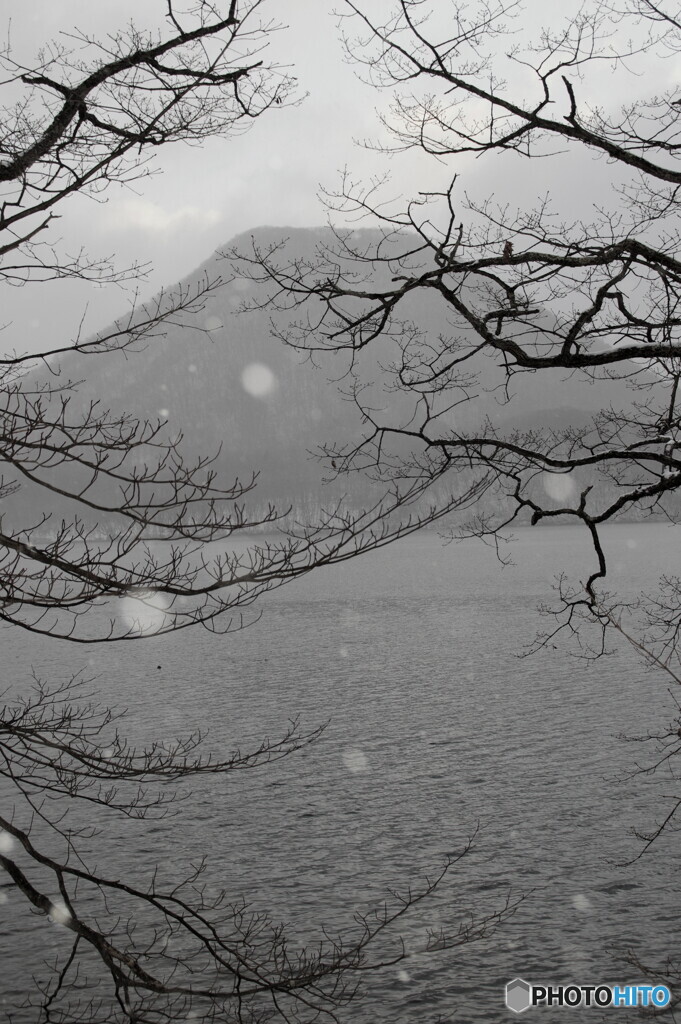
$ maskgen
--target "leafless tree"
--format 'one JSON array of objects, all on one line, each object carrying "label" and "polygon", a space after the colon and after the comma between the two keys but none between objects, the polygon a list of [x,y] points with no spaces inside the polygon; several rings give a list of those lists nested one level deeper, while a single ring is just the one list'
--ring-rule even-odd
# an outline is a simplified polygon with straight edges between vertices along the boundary
[{"label": "leafless tree", "polygon": [[[188,466],[159,421],[143,421],[97,402],[83,413],[73,406],[70,381],[57,377],[41,389],[21,373],[37,357],[20,352],[2,358],[2,493],[6,496],[21,483],[36,488],[36,521],[0,534],[3,563],[1,618],[30,630],[88,643],[102,639],[79,622],[94,601],[134,593],[143,601],[164,600],[162,632],[197,623],[224,631],[241,626],[240,611],[260,594],[310,570],[393,538],[393,531],[385,528],[386,515],[419,496],[419,485],[394,489],[387,499],[358,517],[331,509],[317,525],[284,535],[277,546],[253,547],[244,558],[228,555],[208,561],[202,552],[207,542],[280,521],[282,512],[272,507],[261,517],[249,516],[244,501],[255,486],[256,476],[218,486],[210,454]],[[112,183],[128,183],[149,173],[146,154],[158,146],[240,131],[275,105],[292,102],[293,78],[281,69],[265,65],[262,52],[275,25],[260,18],[264,0],[241,4],[197,3],[188,16],[165,4],[167,34],[149,35],[131,27],[102,43],[77,33],[66,37],[72,48],[52,43],[35,67],[21,64],[8,46],[2,55],[9,93],[20,97],[4,111],[0,155],[2,262],[0,270],[4,283],[30,285],[51,278],[75,277],[110,282],[136,276],[141,268],[116,268],[109,260],[67,256],[49,241],[55,207],[75,192],[96,197]],[[39,355],[46,360],[136,348],[162,336],[168,324],[189,326],[208,295],[224,282],[207,279],[159,297],[100,334],[47,348]],[[44,492],[73,503],[74,514],[60,526],[40,504]],[[135,632],[113,616],[106,639],[128,637]],[[144,542],[159,534],[166,539],[165,555],[156,555]],[[97,526],[106,521],[108,541],[103,544]],[[405,529],[419,528],[419,516]]]},{"label": "leafless tree", "polygon": [[[226,890],[214,891],[204,874],[207,858],[200,850],[190,873],[179,882],[164,881],[158,872],[141,884],[129,877],[112,876],[90,863],[102,859],[101,836],[111,834],[117,814],[151,823],[169,813],[178,785],[201,776],[234,773],[271,763],[314,741],[322,729],[303,734],[295,721],[279,740],[267,740],[250,753],[233,752],[225,761],[200,754],[200,736],[154,743],[144,749],[130,745],[120,731],[120,716],[87,701],[82,679],[51,686],[36,678],[29,693],[3,711],[0,744],[2,775],[13,784],[14,810],[0,817],[0,863],[13,890],[25,898],[27,906],[59,928],[63,936],[59,951],[35,979],[35,988],[8,1019],[54,1022],[186,1021],[338,1020],[338,1012],[354,998],[363,971],[400,963],[407,954],[399,940],[381,944],[382,960],[367,948],[435,889],[450,866],[469,851],[470,842],[421,888],[391,894],[389,902],[369,913],[355,915],[355,930],[345,937],[328,935],[314,945],[302,948],[288,941],[283,927]],[[464,923],[456,935],[431,934],[424,948],[442,951],[484,937],[497,922],[514,910],[518,902],[510,900],[488,916]],[[74,823],[72,803],[85,805],[88,817]]]},{"label": "leafless tree", "polygon": [[[559,520],[583,527],[595,561],[586,580],[563,579],[545,642],[564,630],[588,653],[600,654],[612,627],[626,635],[651,662],[678,677],[681,582],[672,565],[659,595],[626,607],[604,591],[607,563],[601,527],[623,515],[678,517],[681,479],[681,276],[679,218],[681,101],[677,86],[658,90],[658,81],[681,50],[681,9],[675,0],[592,0],[575,12],[527,10],[519,2],[441,3],[416,0],[371,4],[347,0],[339,6],[349,57],[390,102],[376,147],[394,155],[414,150],[443,168],[444,185],[400,202],[386,180],[357,181],[346,171],[339,189],[325,195],[337,223],[351,223],[311,259],[300,259],[283,244],[226,254],[238,270],[264,286],[260,301],[290,312],[291,326],[277,331],[284,340],[322,363],[329,351],[346,360],[344,387],[364,417],[365,433],[354,444],[323,449],[336,473],[368,472],[384,481],[417,481],[450,504],[477,485],[477,513],[455,531],[497,543],[504,528]],[[599,411],[540,427],[522,426],[522,400],[556,379],[597,386]],[[531,170],[545,196],[528,207],[517,208],[503,190]],[[661,738],[665,767],[679,765],[681,736],[677,705],[674,720]],[[508,406],[504,427],[476,414],[476,402],[487,391],[486,409]],[[598,159],[608,163],[607,192],[593,194],[589,180]],[[496,197],[476,197],[475,176],[481,167]],[[681,805],[677,799],[663,826],[672,827]],[[431,329],[429,308],[440,308],[436,322],[448,328]],[[355,232],[352,222],[368,225],[374,232]],[[571,189],[575,166],[583,177]]]},{"label": "leafless tree", "polygon": [[[10,683],[0,721],[0,772],[6,809],[0,818],[0,865],[27,908],[60,926],[66,941],[13,1019],[58,1022],[254,1021],[332,1018],[353,997],[361,972],[371,966],[367,945],[438,884],[436,878],[358,921],[353,935],[294,950],[277,924],[252,913],[229,893],[210,893],[200,860],[180,885],[156,877],[138,884],[100,869],[95,835],[117,815],[144,820],[167,811],[168,784],[262,766],[315,740],[320,730],[302,731],[296,723],[252,752],[216,759],[199,749],[200,735],[138,748],[124,737],[116,714],[89,697],[87,683],[77,674],[63,682],[34,679],[31,689]],[[149,630],[116,614],[116,598],[132,597],[155,610],[153,635],[197,624],[224,631],[241,627],[243,613],[259,595],[320,566],[339,561],[413,531],[443,508],[393,522],[390,515],[423,495],[422,481],[395,481],[381,501],[357,516],[334,508],[313,525],[283,529],[281,509],[250,516],[245,503],[257,477],[220,484],[209,454],[187,465],[178,439],[168,439],[164,424],[92,403],[83,413],[73,400],[72,382],[55,372],[45,386],[26,373],[36,356],[17,351],[0,358],[0,496],[7,504],[20,486],[30,492],[33,521],[14,524],[6,505],[0,528],[0,618],[12,627],[82,643],[145,638]],[[110,260],[63,252],[53,235],[57,207],[75,193],[97,197],[112,184],[132,182],[150,171],[146,156],[160,146],[238,132],[272,108],[294,101],[292,76],[266,61],[265,46],[276,26],[265,18],[265,0],[218,3],[196,0],[185,9],[168,0],[158,5],[165,20],[157,33],[130,27],[101,41],[74,31],[46,47],[35,63],[25,63],[8,44],[0,53],[6,103],[0,130],[0,274],[4,284],[33,288],[47,279],[77,278],[113,282],[136,277],[140,267],[117,268]],[[109,330],[46,348],[42,359],[88,358],[161,341],[168,324],[189,324],[220,279],[205,279],[134,311]],[[230,553],[233,535],[266,524],[282,526],[280,543],[252,543],[244,554]],[[485,934],[495,917],[464,927],[458,935],[433,939],[440,948]],[[88,611],[102,602],[110,613],[102,634]],[[59,521],[51,510],[56,500],[71,511]],[[228,552],[215,557],[206,546],[221,540]],[[398,944],[388,960],[404,956]]]}]

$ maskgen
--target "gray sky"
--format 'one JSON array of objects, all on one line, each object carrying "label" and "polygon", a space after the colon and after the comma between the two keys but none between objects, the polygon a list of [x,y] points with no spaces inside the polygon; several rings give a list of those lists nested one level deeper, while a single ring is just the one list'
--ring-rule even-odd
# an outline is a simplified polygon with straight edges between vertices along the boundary
[{"label": "gray sky", "polygon": [[[376,105],[385,105],[389,97],[362,83],[344,60],[333,10],[339,0],[284,0],[267,8],[289,26],[273,39],[272,58],[292,65],[306,99],[297,107],[275,109],[256,122],[249,133],[235,138],[211,140],[199,148],[180,145],[164,148],[155,159],[160,174],[132,189],[110,188],[103,204],[78,196],[62,206],[58,230],[68,252],[84,247],[94,255],[115,254],[120,262],[150,261],[154,269],[147,281],[140,284],[142,298],[183,277],[236,234],[261,225],[306,226],[324,223],[327,213],[317,197],[320,184],[333,189],[345,164],[360,178],[390,170],[394,178],[393,194],[415,195],[420,189],[445,186],[454,169],[461,171],[461,187],[482,195],[512,193],[513,202],[531,205],[550,183],[578,209],[584,196],[607,195],[608,170],[604,160],[585,170],[583,158],[567,154],[558,165],[543,161],[523,162],[513,155],[477,162],[466,160],[447,167],[418,153],[401,154],[391,159],[355,146],[353,139],[377,136]],[[14,322],[4,332],[2,348],[32,351],[68,341],[85,313],[85,334],[105,324],[124,310],[131,297],[117,288],[98,288],[78,283],[64,282],[17,289],[4,289],[2,323]],[[15,51],[28,64],[39,46],[74,26],[103,34],[133,17],[152,19],[166,8],[163,0],[99,0],[85,5],[81,0],[23,0],[21,5],[12,5],[10,32]],[[549,14],[540,0],[530,0],[527,28]],[[598,99],[612,95],[607,68],[603,68]],[[663,81],[673,74],[672,62],[661,72]],[[630,86],[639,91],[642,80],[634,78]],[[568,0],[566,8],[578,9],[578,3]]]},{"label": "gray sky", "polygon": [[[80,196],[62,205],[58,233],[71,252],[83,245],[92,254],[115,254],[121,263],[152,261],[154,271],[140,287],[143,297],[184,276],[236,234],[264,224],[306,226],[324,223],[326,214],[316,195],[320,184],[333,186],[345,163],[362,173],[376,172],[380,159],[353,145],[353,137],[374,134],[376,92],[361,83],[343,59],[331,0],[288,0],[283,4],[271,4],[271,11],[290,27],[274,36],[272,51],[277,62],[294,64],[301,92],[310,94],[299,106],[272,110],[241,137],[211,140],[199,148],[182,145],[167,146],[154,157],[160,174],[132,189],[110,188],[103,204]],[[99,288],[71,282],[4,290],[2,322],[15,321],[4,333],[4,348],[33,351],[61,340],[76,329],[87,303],[86,330],[106,324],[126,306],[127,298],[119,288]],[[123,23],[141,8],[143,13],[164,9],[164,0],[145,0],[144,5],[116,0],[87,4],[74,0],[27,0],[12,13],[11,34],[15,50],[28,63],[40,45],[71,26],[103,32]]]}]

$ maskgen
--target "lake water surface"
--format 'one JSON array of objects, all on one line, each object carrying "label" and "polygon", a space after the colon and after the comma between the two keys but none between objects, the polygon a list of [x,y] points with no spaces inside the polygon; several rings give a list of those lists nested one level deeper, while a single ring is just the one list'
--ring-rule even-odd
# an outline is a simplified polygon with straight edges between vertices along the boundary
[{"label": "lake water surface", "polygon": [[[383,899],[390,887],[403,889],[437,870],[444,857],[459,850],[480,823],[474,850],[452,870],[437,892],[396,929],[410,954],[406,962],[367,979],[364,996],[342,1018],[355,1024],[432,1024],[440,1014],[461,1022],[505,1021],[504,984],[517,975],[536,982],[589,984],[646,980],[614,959],[630,950],[648,962],[660,962],[680,945],[678,836],[665,836],[641,859],[619,868],[641,850],[630,829],[649,827],[664,814],[667,782],[659,777],[618,780],[645,752],[616,738],[621,733],[639,734],[669,721],[674,711],[665,680],[649,672],[628,648],[589,664],[557,645],[524,659],[517,657],[545,624],[536,606],[552,599],[552,578],[562,570],[584,579],[590,567],[586,537],[573,528],[519,530],[509,551],[517,564],[502,569],[492,550],[475,541],[446,546],[428,533],[288,586],[262,602],[263,619],[243,632],[220,638],[199,630],[139,642],[81,649],[8,631],[3,634],[4,667],[14,680],[27,677],[30,666],[46,678],[86,664],[104,701],[129,707],[132,734],[152,737],[209,728],[211,745],[221,752],[282,733],[288,719],[300,714],[304,727],[330,721],[318,743],[266,770],[204,780],[178,817],[141,828],[123,820],[116,835],[100,839],[99,866],[111,875],[145,878],[156,863],[169,878],[206,853],[211,860],[210,878],[290,924],[293,934],[314,941],[324,924],[331,932]],[[677,562],[680,531],[660,524],[611,526],[604,532],[614,585],[627,590],[649,584]],[[1,993],[5,1007],[31,985],[26,968],[41,936],[50,950],[59,948],[59,930],[42,922],[27,931],[17,895],[4,889]],[[424,953],[427,929],[456,932],[461,921],[502,906],[508,893],[529,895],[515,915],[482,942],[439,953]],[[544,1021],[564,1019],[571,1011],[532,1011]]]}]

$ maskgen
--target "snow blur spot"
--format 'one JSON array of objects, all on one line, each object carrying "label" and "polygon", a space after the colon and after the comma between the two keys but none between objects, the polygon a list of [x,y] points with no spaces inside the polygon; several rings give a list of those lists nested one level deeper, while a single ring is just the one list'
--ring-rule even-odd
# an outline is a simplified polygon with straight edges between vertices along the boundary
[{"label": "snow blur spot", "polygon": [[5,854],[9,854],[12,850],[15,844],[15,838],[5,831],[0,831],[0,853]]},{"label": "snow blur spot", "polygon": [[169,606],[170,600],[166,595],[142,591],[131,591],[121,601],[121,615],[129,631],[134,634],[141,635],[149,635],[159,632],[166,624],[169,618],[166,614],[166,610]]},{"label": "snow blur spot", "polygon": [[570,475],[566,474],[554,474],[545,472],[541,474],[542,485],[546,494],[555,501],[565,502],[575,493],[576,486]]},{"label": "snow blur spot", "polygon": [[165,408],[160,408],[158,411],[159,416],[163,417],[164,418],[168,416],[169,414],[169,409]]},{"label": "snow blur spot", "polygon": [[0,905],[3,905],[9,902],[9,900],[8,896],[4,893],[0,892]]},{"label": "snow blur spot", "polygon": [[401,983],[406,983],[410,981],[410,976],[405,969],[400,969],[397,973],[397,978]]},{"label": "snow blur spot", "polygon": [[71,915],[63,900],[56,900],[51,903],[50,910],[48,914],[48,920],[53,923],[59,925],[67,925],[71,920]]},{"label": "snow blur spot", "polygon": [[204,322],[204,326],[207,331],[212,332],[222,329],[224,326],[223,321],[218,317],[213,315],[206,318]]},{"label": "snow blur spot", "polygon": [[637,546],[637,542],[634,538],[631,538],[627,539],[626,544],[627,548],[631,549],[635,549]]},{"label": "snow blur spot", "polygon": [[112,747],[108,747],[102,750],[102,757],[105,759],[109,759],[113,757],[114,753],[114,749]]},{"label": "snow blur spot", "polygon": [[344,646],[339,647],[339,656],[342,658],[347,658],[348,656],[348,648]]},{"label": "snow blur spot", "polygon": [[243,292],[248,290],[250,286],[250,282],[245,279],[239,278],[233,282],[233,286],[235,290],[239,292]]},{"label": "snow blur spot", "polygon": [[244,389],[247,393],[255,397],[263,397],[273,391],[276,385],[276,379],[270,368],[263,364],[259,363],[251,363],[246,366],[241,375],[241,382]]},{"label": "snow blur spot", "polygon": [[369,770],[368,760],[363,751],[358,748],[351,747],[345,749],[342,754],[343,763],[345,768],[352,773],[363,773]]},{"label": "snow blur spot", "polygon": [[322,418],[322,414],[321,410],[317,407],[313,407],[310,411],[309,415],[312,420],[316,422],[320,421]]},{"label": "snow blur spot", "polygon": [[197,367],[194,363],[188,365],[188,372],[191,373],[196,373],[197,371]]},{"label": "snow blur spot", "polygon": [[572,903],[576,910],[584,912],[589,911],[593,908],[591,902],[585,894],[575,894],[572,898]]},{"label": "snow blur spot", "polygon": [[166,384],[161,384],[160,386],[160,390],[163,392],[167,392],[168,390],[168,388]]}]

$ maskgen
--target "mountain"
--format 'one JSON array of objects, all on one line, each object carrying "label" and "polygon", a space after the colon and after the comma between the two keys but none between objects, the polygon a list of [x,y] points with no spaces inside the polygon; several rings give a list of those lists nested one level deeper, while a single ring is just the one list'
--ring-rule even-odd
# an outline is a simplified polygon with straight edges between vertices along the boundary
[{"label": "mountain", "polygon": [[[65,357],[61,362],[61,379],[84,379],[72,404],[97,400],[117,413],[124,410],[143,417],[167,419],[170,434],[183,433],[183,449],[190,454],[221,451],[216,464],[224,480],[248,479],[253,468],[260,472],[257,494],[260,501],[292,502],[299,507],[331,500],[348,488],[347,480],[321,486],[330,470],[310,455],[321,443],[357,438],[362,426],[358,409],[341,394],[345,360],[334,356],[317,360],[319,366],[272,336],[272,321],[281,330],[293,314],[257,308],[241,313],[239,308],[260,297],[257,284],[237,277],[208,295],[197,321],[198,331],[181,318],[167,329],[167,337],[152,339],[140,350],[85,357]],[[486,359],[477,398],[454,410],[454,426],[469,431],[489,417],[499,431],[528,427],[545,428],[583,421],[607,404],[631,406],[631,393],[622,381],[594,382],[563,372],[513,375],[510,386],[516,398],[509,404],[503,400],[504,369],[495,359]],[[263,228],[234,238],[223,249],[249,252],[254,239],[262,249],[286,237],[286,254],[312,259],[317,247],[332,241],[330,229]],[[430,337],[457,333],[443,299],[420,293],[405,302],[401,317],[412,320]],[[388,357],[384,344],[368,370],[373,379],[372,403],[385,408],[400,399],[385,392],[381,360]],[[215,253],[178,287],[189,288],[201,278],[230,277],[230,263]],[[354,232],[355,242],[370,244],[376,232]],[[366,498],[366,482],[355,497],[358,501]]]}]

